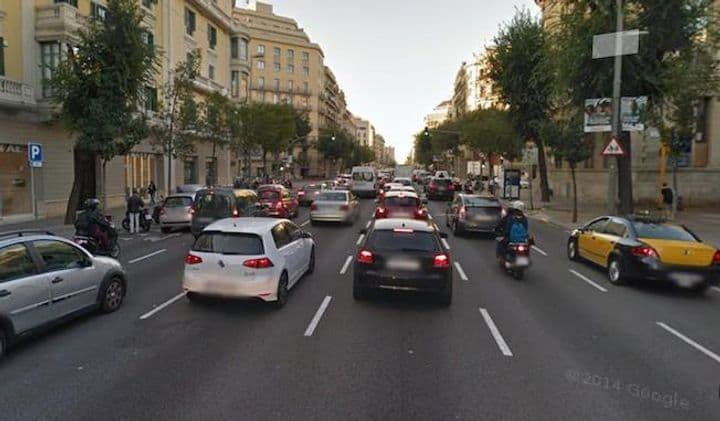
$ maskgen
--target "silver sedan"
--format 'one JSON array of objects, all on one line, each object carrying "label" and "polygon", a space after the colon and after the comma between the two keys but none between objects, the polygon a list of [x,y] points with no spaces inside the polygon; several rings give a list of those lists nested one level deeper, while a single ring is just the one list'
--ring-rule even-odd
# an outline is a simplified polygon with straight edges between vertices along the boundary
[{"label": "silver sedan", "polygon": [[193,203],[194,198],[194,194],[175,194],[167,197],[160,211],[160,215],[159,220],[162,232],[166,233],[175,228],[186,229],[190,227],[192,220],[191,208]]},{"label": "silver sedan", "polygon": [[318,222],[335,222],[352,224],[359,218],[359,202],[350,191],[336,190],[327,190],[321,192],[311,206],[310,216],[310,220],[313,225]]}]

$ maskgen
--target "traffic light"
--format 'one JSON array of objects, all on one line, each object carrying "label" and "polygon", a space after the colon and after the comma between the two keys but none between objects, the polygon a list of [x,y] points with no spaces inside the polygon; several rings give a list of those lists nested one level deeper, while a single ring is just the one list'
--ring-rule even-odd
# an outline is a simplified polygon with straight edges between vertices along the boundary
[{"label": "traffic light", "polygon": [[424,129],[423,134],[423,136],[428,137],[430,137],[429,127],[428,129],[427,125]]},{"label": "traffic light", "polygon": [[331,141],[335,141],[336,140],[336,136],[334,134],[331,138]]}]

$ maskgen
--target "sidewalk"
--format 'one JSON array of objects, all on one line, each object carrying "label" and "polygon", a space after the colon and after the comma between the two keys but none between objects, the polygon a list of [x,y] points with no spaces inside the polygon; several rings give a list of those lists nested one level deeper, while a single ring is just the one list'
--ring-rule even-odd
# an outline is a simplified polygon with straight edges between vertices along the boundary
[{"label": "sidewalk", "polygon": [[[76,230],[72,224],[64,224],[64,216],[61,217],[54,217],[19,223],[4,224],[0,219],[0,232],[4,232],[22,230],[44,230],[52,232],[53,234],[70,238]],[[125,215],[125,207],[112,209],[104,214],[112,215],[112,220],[115,224],[117,229],[121,230],[120,224]]]}]

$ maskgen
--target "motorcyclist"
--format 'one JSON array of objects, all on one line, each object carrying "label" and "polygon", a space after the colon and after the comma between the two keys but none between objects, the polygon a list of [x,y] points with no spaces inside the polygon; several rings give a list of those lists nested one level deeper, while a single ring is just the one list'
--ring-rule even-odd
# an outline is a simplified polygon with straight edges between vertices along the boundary
[{"label": "motorcyclist", "polygon": [[78,234],[95,238],[103,249],[107,250],[109,247],[110,238],[113,234],[111,224],[99,210],[99,199],[87,199],[84,204],[84,211],[79,215],[75,224],[76,230]]},{"label": "motorcyclist", "polygon": [[[498,233],[499,237],[497,242],[496,255],[499,260],[504,256],[508,244],[513,243],[529,242],[529,225],[528,220],[524,213],[525,207],[524,202],[518,200],[510,203],[505,217],[503,217],[498,227]],[[517,227],[513,227],[517,224]]]}]

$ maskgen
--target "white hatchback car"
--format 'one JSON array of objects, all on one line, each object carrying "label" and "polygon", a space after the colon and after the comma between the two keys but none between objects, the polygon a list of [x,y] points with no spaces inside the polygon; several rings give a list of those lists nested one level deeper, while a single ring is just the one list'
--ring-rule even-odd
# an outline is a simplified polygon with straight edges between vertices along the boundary
[{"label": "white hatchback car", "polygon": [[259,298],[267,302],[273,302],[280,308],[287,302],[289,290],[305,275],[313,272],[315,264],[315,244],[311,235],[296,226],[293,222],[283,219],[255,218],[228,218],[216,222],[203,229],[185,259],[185,267],[183,283],[188,299],[192,300],[201,295],[241,298]]}]

